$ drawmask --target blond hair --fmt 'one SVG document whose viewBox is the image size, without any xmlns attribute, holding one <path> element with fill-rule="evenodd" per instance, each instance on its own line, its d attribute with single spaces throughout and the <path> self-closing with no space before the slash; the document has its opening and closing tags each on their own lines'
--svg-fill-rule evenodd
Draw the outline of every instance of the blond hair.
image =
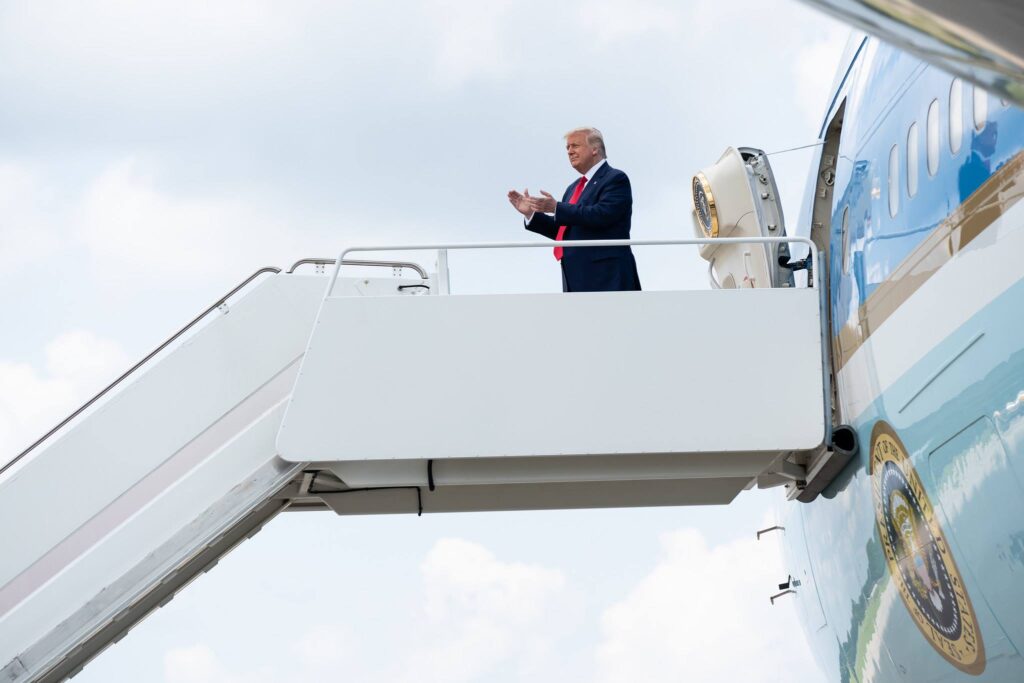
<svg viewBox="0 0 1024 683">
<path fill-rule="evenodd" d="M 590 147 L 597 147 L 602 159 L 607 157 L 603 135 L 599 130 L 593 127 L 579 127 L 566 132 L 562 139 L 568 139 L 569 136 L 579 133 L 586 133 L 586 142 Z"/>
</svg>

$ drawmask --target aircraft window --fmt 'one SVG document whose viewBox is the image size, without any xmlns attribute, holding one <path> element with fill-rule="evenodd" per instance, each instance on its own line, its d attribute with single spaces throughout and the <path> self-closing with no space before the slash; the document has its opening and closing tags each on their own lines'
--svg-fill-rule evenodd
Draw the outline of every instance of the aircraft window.
<svg viewBox="0 0 1024 683">
<path fill-rule="evenodd" d="M 888 193 L 889 205 L 889 212 L 891 217 L 895 217 L 899 209 L 899 162 L 898 145 L 893 145 L 890 152 L 889 163 Z"/>
<path fill-rule="evenodd" d="M 987 120 L 988 110 L 988 93 L 984 90 L 977 87 L 973 87 L 973 116 L 975 129 L 979 131 L 983 129 Z"/>
<path fill-rule="evenodd" d="M 850 253 L 850 239 L 848 226 L 849 220 L 849 206 L 845 206 L 842 218 L 842 270 L 844 275 L 849 273 Z"/>
<path fill-rule="evenodd" d="M 919 138 L 918 125 L 915 121 L 909 128 L 907 140 L 907 191 L 909 197 L 913 197 L 917 194 L 918 186 L 919 148 Z"/>
<path fill-rule="evenodd" d="M 955 78 L 952 83 L 949 98 L 949 141 L 951 153 L 955 155 L 958 153 L 962 145 L 963 133 L 963 85 L 961 79 Z"/>
<path fill-rule="evenodd" d="M 933 176 L 937 173 L 939 166 L 940 151 L 939 134 L 939 103 L 937 99 L 934 99 L 929 106 L 927 117 L 927 130 L 926 153 L 929 176 Z"/>
</svg>

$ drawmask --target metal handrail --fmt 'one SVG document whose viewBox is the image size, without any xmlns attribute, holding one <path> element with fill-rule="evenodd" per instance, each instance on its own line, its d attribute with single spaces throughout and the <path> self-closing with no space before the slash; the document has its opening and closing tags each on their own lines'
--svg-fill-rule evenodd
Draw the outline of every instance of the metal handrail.
<svg viewBox="0 0 1024 683">
<path fill-rule="evenodd" d="M 410 262 L 390 261 L 350 260 L 346 260 L 343 265 L 378 267 L 408 268 L 416 271 L 421 279 L 428 279 L 428 275 L 422 267 L 415 263 Z M 296 269 L 302 265 L 310 264 L 323 265 L 336 265 L 337 259 L 319 258 L 306 258 L 300 260 L 295 263 L 287 270 L 287 274 L 292 274 Z"/>
<path fill-rule="evenodd" d="M 607 246 L 646 246 L 724 244 L 769 244 L 802 243 L 807 244 L 811 254 L 813 271 L 817 274 L 819 254 L 816 246 L 809 237 L 795 236 L 764 237 L 688 238 L 680 239 L 646 240 L 617 239 L 611 240 L 566 240 L 558 243 L 562 246 L 576 248 L 580 247 L 589 248 Z M 327 289 L 326 297 L 331 296 L 342 266 L 350 263 L 343 258 L 348 254 L 354 252 L 392 251 L 453 250 L 489 249 L 551 248 L 552 240 L 528 242 L 492 242 L 402 245 L 354 246 L 345 248 L 335 261 L 335 268 Z"/>
<path fill-rule="evenodd" d="M 65 426 L 113 389 L 143 365 L 166 348 L 209 314 L 225 303 L 228 299 L 261 275 L 267 273 L 280 273 L 282 269 L 275 267 L 265 267 L 256 271 L 206 309 L 111 383 L 32 444 L 0 468 L 0 476 L 19 461 Z"/>
</svg>

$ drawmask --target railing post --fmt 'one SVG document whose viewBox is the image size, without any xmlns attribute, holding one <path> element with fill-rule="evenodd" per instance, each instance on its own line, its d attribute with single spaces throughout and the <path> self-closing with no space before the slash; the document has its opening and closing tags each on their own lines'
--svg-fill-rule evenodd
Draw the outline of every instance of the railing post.
<svg viewBox="0 0 1024 683">
<path fill-rule="evenodd" d="M 436 273 L 438 280 L 438 286 L 439 294 L 447 295 L 450 294 L 450 283 L 448 263 L 448 249 L 439 249 L 437 253 L 436 269 Z"/>
</svg>

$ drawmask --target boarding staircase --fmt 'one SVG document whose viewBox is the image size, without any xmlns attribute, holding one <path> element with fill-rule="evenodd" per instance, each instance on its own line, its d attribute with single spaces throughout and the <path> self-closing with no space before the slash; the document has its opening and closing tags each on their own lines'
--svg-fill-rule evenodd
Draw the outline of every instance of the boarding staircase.
<svg viewBox="0 0 1024 683">
<path fill-rule="evenodd" d="M 794 286 L 791 279 L 753 288 L 557 294 L 451 295 L 446 256 L 452 250 L 549 248 L 549 243 L 412 245 L 389 248 L 437 256 L 433 273 L 414 263 L 358 260 L 363 251 L 383 252 L 381 246 L 346 249 L 335 259 L 306 259 L 287 270 L 260 269 L 0 470 L 0 683 L 64 680 L 283 510 L 330 509 L 339 515 L 724 504 L 751 486 L 785 486 L 789 498 L 809 501 L 823 489 L 850 453 L 834 445 L 827 336 L 817 248 L 805 237 L 721 236 L 679 240 L 566 243 L 566 248 L 620 245 L 667 248 L 714 245 L 719 259 L 735 244 L 738 267 L 750 268 L 752 249 L 776 250 L 783 242 L 805 245 L 811 286 Z"/>
</svg>

